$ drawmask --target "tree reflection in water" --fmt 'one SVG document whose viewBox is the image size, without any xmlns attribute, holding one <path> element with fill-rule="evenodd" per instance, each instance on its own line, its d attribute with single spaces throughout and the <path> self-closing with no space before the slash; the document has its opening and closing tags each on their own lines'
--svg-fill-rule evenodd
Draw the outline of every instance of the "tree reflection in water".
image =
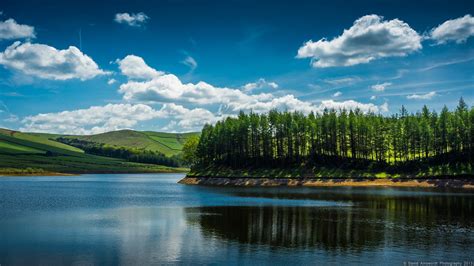
<svg viewBox="0 0 474 266">
<path fill-rule="evenodd" d="M 186 216 L 189 223 L 198 224 L 206 237 L 237 241 L 242 244 L 265 245 L 274 248 L 299 248 L 333 250 L 368 251 L 383 247 L 400 246 L 429 250 L 437 246 L 442 241 L 444 246 L 457 245 L 460 249 L 471 247 L 474 241 L 472 231 L 474 212 L 474 198 L 465 196 L 430 194 L 408 194 L 384 195 L 361 193 L 327 194 L 311 195 L 312 199 L 351 199 L 355 205 L 347 207 L 306 207 L 284 206 L 231 206 L 186 208 Z M 283 195 L 274 194 L 265 196 L 292 198 L 303 198 L 301 194 L 289 194 Z M 248 194 L 245 196 L 256 196 Z"/>
</svg>

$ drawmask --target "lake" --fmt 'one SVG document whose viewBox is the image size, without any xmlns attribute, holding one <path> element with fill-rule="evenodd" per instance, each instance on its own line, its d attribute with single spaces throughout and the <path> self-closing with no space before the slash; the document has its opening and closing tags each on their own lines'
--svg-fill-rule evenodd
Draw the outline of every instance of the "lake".
<svg viewBox="0 0 474 266">
<path fill-rule="evenodd" d="M 461 262 L 474 260 L 474 194 L 467 191 L 444 191 L 429 189 L 373 188 L 241 188 L 189 186 L 176 183 L 184 174 L 125 174 L 121 175 L 91 175 L 56 177 L 0 177 L 0 265 L 63 264 L 130 264 L 134 265 L 157 264 L 269 264 L 275 265 L 332 263 L 381 264 L 401 264 L 405 262 Z"/>
</svg>

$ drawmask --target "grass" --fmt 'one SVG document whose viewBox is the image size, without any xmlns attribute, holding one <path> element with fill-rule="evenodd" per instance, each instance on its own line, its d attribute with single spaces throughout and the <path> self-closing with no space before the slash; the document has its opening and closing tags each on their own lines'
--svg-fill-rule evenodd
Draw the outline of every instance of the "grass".
<svg viewBox="0 0 474 266">
<path fill-rule="evenodd" d="M 87 154 L 77 148 L 61 143 L 54 141 L 54 137 L 58 137 L 60 135 L 22 133 L 3 129 L 0 129 L 0 174 L 24 174 L 65 173 L 77 174 L 86 173 L 143 173 L 166 172 L 183 172 L 188 170 L 184 168 L 176 168 L 157 165 L 128 162 L 120 159 L 111 158 Z"/>
<path fill-rule="evenodd" d="M 238 169 L 221 166 L 210 166 L 201 168 L 193 169 L 188 173 L 187 177 L 217 177 L 240 178 L 250 177 L 257 178 L 317 178 L 321 179 L 330 178 L 351 178 L 355 179 L 360 178 L 377 178 L 381 179 L 394 178 L 438 178 L 462 176 L 474 176 L 473 166 L 468 163 L 460 163 L 456 164 L 446 164 L 430 166 L 422 169 L 402 170 L 396 171 L 392 169 L 390 170 L 352 170 L 333 167 L 334 168 L 324 167 L 309 167 L 275 168 L 248 168 Z"/>
<path fill-rule="evenodd" d="M 3 153 L 14 154 L 43 154 L 46 152 L 41 150 L 17 144 L 6 141 L 1 141 L 0 144 L 0 149 Z"/>
<path fill-rule="evenodd" d="M 24 133 L 16 131 L 12 131 L 3 129 L 0 132 L 0 137 L 7 138 L 5 137 L 10 137 L 15 139 L 15 142 L 18 142 L 22 140 L 29 142 L 35 142 L 33 143 L 43 144 L 47 146 L 54 147 L 62 150 L 66 150 L 74 152 L 79 152 L 83 153 L 83 151 L 77 148 L 49 139 L 47 134 L 38 134 Z"/>
<path fill-rule="evenodd" d="M 64 155 L 56 156 L 34 155 L 14 155 L 0 154 L 0 174 L 8 174 L 14 171 L 20 172 L 25 171 L 30 173 L 32 168 L 39 173 L 45 172 L 58 173 L 80 174 L 89 173 L 146 173 L 169 172 L 183 172 L 187 170 L 183 168 L 175 168 L 156 165 L 127 162 L 122 160 L 90 155 L 85 155 L 77 157 Z"/>
<path fill-rule="evenodd" d="M 83 151 L 74 147 L 66 145 L 61 143 L 57 143 L 56 145 L 52 145 L 50 140 L 45 141 L 42 139 L 27 138 L 21 137 L 16 137 L 20 134 L 8 135 L 0 134 L 0 142 L 5 144 L 12 144 L 18 147 L 21 146 L 26 148 L 38 150 L 44 153 L 49 152 L 57 154 L 61 154 L 75 156 L 83 155 L 84 153 Z M 6 153 L 5 150 L 0 149 L 0 153 Z"/>
<path fill-rule="evenodd" d="M 161 152 L 167 156 L 171 156 L 179 154 L 186 139 L 190 136 L 198 134 L 199 133 L 190 133 L 180 134 L 156 132 L 147 131 L 143 132 L 130 130 L 119 130 L 121 131 L 116 131 L 93 135 L 83 136 L 64 136 L 67 137 L 99 143 L 103 143 L 108 145 L 129 148 L 135 148 Z"/>
</svg>

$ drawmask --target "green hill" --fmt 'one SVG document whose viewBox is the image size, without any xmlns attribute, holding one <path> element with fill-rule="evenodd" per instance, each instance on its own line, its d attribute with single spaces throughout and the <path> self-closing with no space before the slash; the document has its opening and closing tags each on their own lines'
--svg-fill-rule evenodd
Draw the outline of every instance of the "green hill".
<svg viewBox="0 0 474 266">
<path fill-rule="evenodd" d="M 63 137 L 88 141 L 92 142 L 101 143 L 112 146 L 130 148 L 134 148 L 164 153 L 167 156 L 171 156 L 179 154 L 186 139 L 191 136 L 199 134 L 200 133 L 187 133 L 181 134 L 146 131 L 120 130 L 93 135 L 75 136 L 61 136 Z M 51 137 L 54 138 L 60 137 L 60 135 L 55 135 Z"/>
<path fill-rule="evenodd" d="M 4 147 L 5 148 L 9 146 L 19 152 L 22 150 L 35 149 L 37 153 L 44 154 L 49 151 L 50 152 L 60 154 L 73 155 L 85 153 L 80 149 L 46 138 L 44 136 L 3 129 L 0 129 L 0 142 L 4 148 L 0 148 L 0 152 L 5 152 Z"/>
<path fill-rule="evenodd" d="M 56 134 L 26 133 L 4 129 L 0 129 L 0 174 L 50 173 L 54 172 L 61 173 L 119 173 L 142 172 L 173 172 L 186 170 L 181 168 L 174 168 L 151 164 L 136 163 L 114 158 L 93 155 L 84 153 L 81 149 L 61 143 L 54 140 L 62 136 Z M 127 130 L 89 136 L 66 136 L 72 138 L 84 138 L 90 141 L 99 141 L 108 145 L 115 145 L 125 147 L 147 147 L 147 149 L 159 149 L 164 150 L 169 149 L 168 154 L 179 154 L 181 146 L 177 145 L 171 148 L 155 140 L 151 140 L 147 134 L 153 135 L 153 132 L 144 133 Z M 178 137 L 176 142 L 181 144 L 184 138 Z M 162 136 L 166 142 L 168 135 L 164 132 Z"/>
</svg>

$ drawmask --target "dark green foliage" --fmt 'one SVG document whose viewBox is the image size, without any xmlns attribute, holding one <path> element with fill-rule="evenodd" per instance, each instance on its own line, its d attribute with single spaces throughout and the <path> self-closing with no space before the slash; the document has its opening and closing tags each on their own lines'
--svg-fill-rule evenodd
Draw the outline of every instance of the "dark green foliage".
<svg viewBox="0 0 474 266">
<path fill-rule="evenodd" d="M 313 165 L 337 167 L 344 165 L 356 169 L 363 169 L 369 165 L 386 169 L 395 167 L 410 168 L 448 162 L 473 162 L 474 114 L 473 108 L 469 109 L 461 97 L 458 108 L 454 111 L 449 111 L 445 106 L 439 115 L 434 111 L 430 111 L 425 105 L 421 111 L 410 115 L 402 105 L 400 113 L 388 117 L 371 113 L 365 114 L 358 110 L 326 110 L 321 114 L 310 113 L 306 116 L 298 112 L 280 112 L 273 110 L 267 114 L 241 113 L 235 118 L 228 118 L 215 124 L 204 126 L 197 149 L 198 167 L 206 167 L 212 165 L 218 165 L 234 167 L 277 167 L 295 165 Z"/>
<path fill-rule="evenodd" d="M 185 164 L 189 166 L 195 165 L 198 161 L 197 154 L 196 155 L 197 150 L 197 146 L 199 142 L 199 136 L 192 136 L 187 139 L 183 146 L 182 151 L 182 159 Z"/>
</svg>

